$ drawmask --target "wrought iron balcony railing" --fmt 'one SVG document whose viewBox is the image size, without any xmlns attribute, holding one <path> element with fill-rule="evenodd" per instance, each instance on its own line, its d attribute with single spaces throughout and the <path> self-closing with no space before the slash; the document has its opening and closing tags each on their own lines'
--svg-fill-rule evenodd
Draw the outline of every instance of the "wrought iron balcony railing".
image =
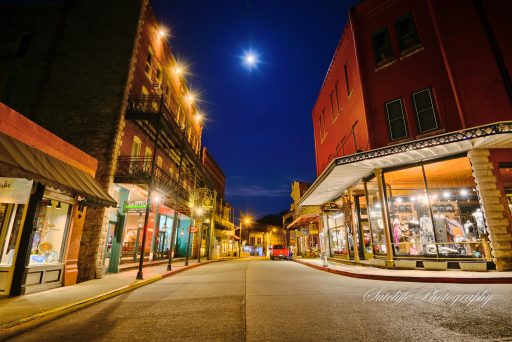
<svg viewBox="0 0 512 342">
<path fill-rule="evenodd" d="M 151 176 L 151 169 L 153 158 L 151 157 L 125 156 L 120 156 L 118 159 L 114 182 L 120 183 L 139 184 L 145 184 L 150 185 L 152 181 Z M 176 190 L 178 183 L 177 175 L 175 176 L 172 175 L 156 164 L 153 179 L 153 183 L 155 187 L 166 193 L 170 193 Z M 191 191 L 182 179 L 179 186 L 181 186 L 182 198 L 188 198 Z"/>
</svg>

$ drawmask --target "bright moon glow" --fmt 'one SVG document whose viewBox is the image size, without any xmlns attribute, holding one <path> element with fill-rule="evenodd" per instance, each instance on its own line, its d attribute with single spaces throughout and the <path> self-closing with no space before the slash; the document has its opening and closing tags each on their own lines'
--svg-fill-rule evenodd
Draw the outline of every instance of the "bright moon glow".
<svg viewBox="0 0 512 342">
<path fill-rule="evenodd" d="M 250 70 L 257 67 L 258 62 L 259 64 L 258 56 L 256 53 L 252 52 L 245 52 L 243 58 L 243 64 Z"/>
</svg>

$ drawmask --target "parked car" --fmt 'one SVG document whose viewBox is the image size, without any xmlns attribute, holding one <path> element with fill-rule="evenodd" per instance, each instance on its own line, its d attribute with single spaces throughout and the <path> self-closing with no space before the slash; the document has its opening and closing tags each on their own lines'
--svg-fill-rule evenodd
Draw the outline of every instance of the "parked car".
<svg viewBox="0 0 512 342">
<path fill-rule="evenodd" d="M 283 245 L 273 245 L 272 248 L 270 255 L 270 259 L 273 260 L 277 258 L 280 259 L 289 259 L 290 257 L 289 250 Z"/>
</svg>

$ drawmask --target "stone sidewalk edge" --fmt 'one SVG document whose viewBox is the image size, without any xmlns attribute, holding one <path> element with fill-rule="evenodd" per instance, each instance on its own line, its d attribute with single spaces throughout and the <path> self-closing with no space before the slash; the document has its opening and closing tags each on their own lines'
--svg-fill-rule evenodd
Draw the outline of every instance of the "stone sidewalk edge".
<svg viewBox="0 0 512 342">
<path fill-rule="evenodd" d="M 223 261 L 223 259 L 217 259 L 203 262 L 183 267 L 179 269 L 168 271 L 150 278 L 129 284 L 116 289 L 69 304 L 38 313 L 34 315 L 9 322 L 0 325 L 0 341 L 13 337 L 25 331 L 36 327 L 42 324 L 78 310 L 97 303 L 122 294 L 163 279 L 183 271 L 203 265 L 219 261 Z"/>
<path fill-rule="evenodd" d="M 432 277 L 410 276 L 384 275 L 354 273 L 347 271 L 339 270 L 317 265 L 303 261 L 294 259 L 293 261 L 303 265 L 327 272 L 350 277 L 354 278 L 385 281 L 408 282 L 442 283 L 478 284 L 512 284 L 512 277 L 481 278 L 459 277 Z"/>
</svg>

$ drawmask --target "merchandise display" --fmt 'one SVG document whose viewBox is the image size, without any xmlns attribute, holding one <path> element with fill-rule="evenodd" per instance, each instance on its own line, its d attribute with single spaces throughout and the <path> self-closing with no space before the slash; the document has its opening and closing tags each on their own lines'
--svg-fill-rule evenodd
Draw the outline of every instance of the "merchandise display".
<svg viewBox="0 0 512 342">
<path fill-rule="evenodd" d="M 30 265 L 37 265 L 57 263 L 62 262 L 62 257 L 71 208 L 71 205 L 63 202 L 44 199 L 40 207 L 37 222 L 37 229 L 34 234 L 32 242 L 30 261 Z"/>
</svg>

